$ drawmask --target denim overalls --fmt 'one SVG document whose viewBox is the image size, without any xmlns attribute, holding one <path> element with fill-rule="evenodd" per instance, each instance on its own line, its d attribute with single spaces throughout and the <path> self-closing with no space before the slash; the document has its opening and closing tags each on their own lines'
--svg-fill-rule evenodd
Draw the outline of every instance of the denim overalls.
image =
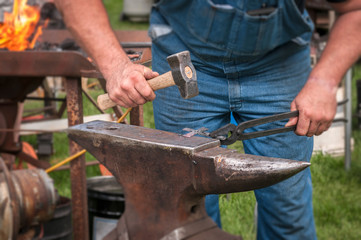
<svg viewBox="0 0 361 240">
<path fill-rule="evenodd" d="M 152 39 L 152 62 L 153 70 L 163 73 L 170 70 L 165 58 L 174 53 L 186 50 L 190 51 L 193 64 L 196 68 L 200 94 L 196 97 L 186 100 L 181 98 L 177 86 L 156 91 L 156 98 L 153 103 L 156 128 L 179 133 L 183 133 L 182 129 L 186 127 L 195 129 L 205 127 L 212 131 L 230 122 L 232 112 L 237 123 L 291 110 L 290 104 L 306 82 L 310 71 L 309 42 L 313 26 L 306 12 L 301 13 L 293 0 L 160 0 L 152 9 L 149 34 Z M 313 216 L 312 201 L 312 184 L 309 168 L 287 180 L 273 186 L 255 191 L 258 207 L 257 239 L 316 239 Z M 310 161 L 313 145 L 313 138 L 298 136 L 291 132 L 243 141 L 245 153 L 250 154 L 306 161 Z M 206 196 L 206 206 L 208 214 L 220 225 L 217 195 Z M 254 9 L 275 7 L 268 15 L 256 16 L 251 14 Z M 248 130 L 255 131 L 284 126 L 286 121 L 271 125 L 262 125 Z"/>
</svg>

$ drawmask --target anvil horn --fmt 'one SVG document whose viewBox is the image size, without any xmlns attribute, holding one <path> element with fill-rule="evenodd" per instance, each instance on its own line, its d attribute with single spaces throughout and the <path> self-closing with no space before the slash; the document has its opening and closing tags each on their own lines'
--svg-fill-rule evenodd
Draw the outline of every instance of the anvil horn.
<svg viewBox="0 0 361 240">
<path fill-rule="evenodd" d="M 310 166 L 310 163 L 285 159 L 258 156 L 246 154 L 241 154 L 235 151 L 222 148 L 213 148 L 195 154 L 194 163 L 196 163 L 194 167 L 195 168 L 194 187 L 197 192 L 204 194 L 216 194 L 236 192 L 253 190 L 266 187 L 282 181 L 292 176 Z"/>
<path fill-rule="evenodd" d="M 203 238 L 194 237 L 194 239 L 234 239 L 212 224 L 212 230 L 204 231 L 204 227 L 209 227 L 209 221 L 202 221 L 207 218 L 204 208 L 203 199 L 206 194 L 238 192 L 251 190 L 266 187 L 284 180 L 308 167 L 309 163 L 276 158 L 265 157 L 242 154 L 232 150 L 221 148 L 218 140 L 200 137 L 193 137 L 189 138 L 173 133 L 141 127 L 100 121 L 94 121 L 72 127 L 67 130 L 69 137 L 86 149 L 108 168 L 122 186 L 126 197 L 126 210 L 117 228 L 118 234 L 112 236 L 119 236 L 120 231 L 134 239 L 166 239 L 180 229 L 183 234 L 192 232 L 194 236 L 194 226 L 200 226 Z M 138 226 L 142 226 L 141 232 Z"/>
</svg>

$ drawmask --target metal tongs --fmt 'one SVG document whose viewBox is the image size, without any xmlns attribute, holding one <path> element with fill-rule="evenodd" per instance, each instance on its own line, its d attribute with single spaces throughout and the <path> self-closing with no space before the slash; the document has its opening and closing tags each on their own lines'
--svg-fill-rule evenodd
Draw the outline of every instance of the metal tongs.
<svg viewBox="0 0 361 240">
<path fill-rule="evenodd" d="M 203 127 L 199 129 L 195 130 L 189 128 L 185 128 L 182 130 L 190 132 L 182 136 L 189 137 L 199 134 L 198 135 L 205 136 L 220 140 L 222 145 L 230 145 L 234 143 L 238 140 L 244 140 L 266 136 L 281 133 L 292 131 L 296 130 L 296 125 L 285 127 L 253 132 L 245 133 L 243 132 L 249 128 L 268 123 L 274 122 L 299 116 L 299 111 L 287 112 L 266 117 L 255 119 L 248 121 L 242 123 L 237 126 L 233 124 L 228 124 L 212 132 L 205 132 L 209 129 Z M 338 118 L 333 120 L 333 123 L 338 122 L 347 122 L 347 118 Z M 349 99 L 345 99 L 337 103 L 338 106 L 345 104 Z"/>
<path fill-rule="evenodd" d="M 222 145 L 228 145 L 232 144 L 238 140 L 244 140 L 266 136 L 281 133 L 292 131 L 296 130 L 296 125 L 291 126 L 272 129 L 267 130 L 244 133 L 245 130 L 249 128 L 264 124 L 282 120 L 291 118 L 299 115 L 299 111 L 295 111 L 291 112 L 288 112 L 274 115 L 244 122 L 236 126 L 236 125 L 232 124 L 228 124 L 210 133 L 208 137 L 219 139 Z"/>
<path fill-rule="evenodd" d="M 230 123 L 210 133 L 206 132 L 208 129 L 203 127 L 197 130 L 194 130 L 189 128 L 185 128 L 182 130 L 190 132 L 182 136 L 189 137 L 199 134 L 198 135 L 205 136 L 220 140 L 222 145 L 229 145 L 234 143 L 238 140 L 245 140 L 260 137 L 281 133 L 292 131 L 296 130 L 296 125 L 291 126 L 260 131 L 245 133 L 244 132 L 246 129 L 260 125 L 273 122 L 291 118 L 299 116 L 299 111 L 293 111 L 274 115 L 244 122 L 236 126 L 236 125 Z"/>
</svg>

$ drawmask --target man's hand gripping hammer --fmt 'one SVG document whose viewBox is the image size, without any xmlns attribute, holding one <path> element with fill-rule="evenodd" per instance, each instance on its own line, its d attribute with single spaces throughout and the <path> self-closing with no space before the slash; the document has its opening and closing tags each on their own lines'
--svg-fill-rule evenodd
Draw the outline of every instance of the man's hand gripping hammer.
<svg viewBox="0 0 361 240">
<path fill-rule="evenodd" d="M 147 81 L 150 86 L 154 91 L 176 85 L 178 86 L 181 95 L 184 99 L 188 99 L 197 96 L 199 92 L 197 84 L 197 78 L 195 69 L 191 61 L 189 51 L 184 51 L 168 56 L 167 60 L 172 70 L 168 72 Z M 103 110 L 116 106 L 117 104 L 111 100 L 107 93 L 102 95 L 98 96 L 97 100 L 99 107 Z"/>
</svg>

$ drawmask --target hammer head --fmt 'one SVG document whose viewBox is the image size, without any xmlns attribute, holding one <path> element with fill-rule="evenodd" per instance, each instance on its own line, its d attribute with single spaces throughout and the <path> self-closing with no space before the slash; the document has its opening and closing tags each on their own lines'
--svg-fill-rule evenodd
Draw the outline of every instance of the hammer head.
<svg viewBox="0 0 361 240">
<path fill-rule="evenodd" d="M 184 51 L 168 56 L 167 60 L 171 68 L 173 79 L 175 83 L 178 87 L 180 91 L 181 96 L 186 99 L 188 99 L 197 96 L 199 93 L 197 83 L 197 78 L 195 69 L 191 61 L 189 51 Z"/>
</svg>

